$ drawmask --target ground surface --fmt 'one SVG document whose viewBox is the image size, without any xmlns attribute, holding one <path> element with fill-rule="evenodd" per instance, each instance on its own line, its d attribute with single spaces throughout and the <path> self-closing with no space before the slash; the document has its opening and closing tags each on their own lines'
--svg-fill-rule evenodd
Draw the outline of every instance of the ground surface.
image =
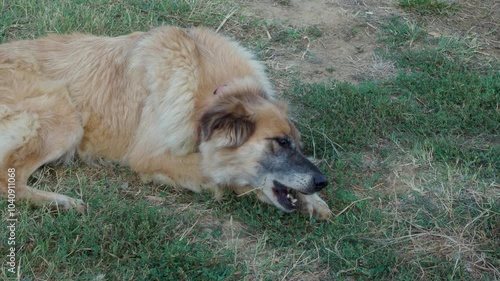
<svg viewBox="0 0 500 281">
<path fill-rule="evenodd" d="M 383 60 L 375 55 L 374 51 L 377 46 L 376 33 L 381 20 L 392 15 L 399 15 L 412 21 L 420 20 L 428 24 L 426 31 L 435 36 L 443 35 L 448 36 L 455 35 L 472 37 L 477 39 L 485 56 L 498 58 L 500 54 L 500 41 L 498 15 L 500 11 L 500 3 L 496 1 L 454 1 L 464 6 L 465 10 L 448 17 L 427 17 L 409 13 L 397 5 L 395 1 L 385 0 L 352 1 L 344 0 L 317 0 L 303 1 L 295 0 L 287 1 L 266 0 L 240 1 L 244 8 L 243 13 L 250 15 L 257 15 L 271 21 L 275 21 L 285 26 L 292 26 L 296 28 L 313 27 L 318 28 L 321 32 L 321 37 L 316 39 L 303 35 L 300 50 L 286 48 L 274 50 L 272 60 L 268 62 L 269 66 L 279 71 L 298 71 L 306 81 L 324 81 L 328 79 L 334 79 L 356 83 L 366 79 L 380 79 L 392 74 L 395 70 L 391 63 Z"/>
<path fill-rule="evenodd" d="M 20 272 L 18 280 L 346 280 L 498 280 L 500 276 L 500 189 L 498 177 L 500 170 L 500 124 L 499 27 L 500 2 L 496 1 L 408 1 L 428 5 L 402 7 L 402 1 L 377 0 L 340 0 L 172 1 L 96 0 L 91 7 L 84 1 L 34 1 L 0 2 L 0 34 L 2 42 L 41 36 L 47 33 L 81 32 L 112 36 L 150 28 L 165 23 L 184 26 L 207 25 L 239 40 L 254 52 L 266 65 L 280 96 L 289 99 L 306 144 L 306 154 L 316 157 L 333 184 L 321 194 L 332 208 L 332 219 L 322 224 L 300 214 L 287 215 L 260 203 L 251 196 L 238 197 L 228 194 L 222 202 L 214 201 L 209 194 L 194 194 L 164 186 L 144 184 L 129 169 L 115 166 L 89 167 L 77 161 L 69 167 L 44 167 L 33 176 L 30 185 L 84 199 L 91 209 L 87 217 L 45 208 L 34 209 L 25 204 L 18 205 L 17 254 Z M 11 276 L 2 259 L 0 279 Z M 0 255 L 5 258 L 8 246 L 1 240 Z M 0 201 L 4 217 L 7 203 Z M 445 3 L 436 10 L 432 3 Z M 2 235 L 9 235 L 2 226 Z"/>
</svg>

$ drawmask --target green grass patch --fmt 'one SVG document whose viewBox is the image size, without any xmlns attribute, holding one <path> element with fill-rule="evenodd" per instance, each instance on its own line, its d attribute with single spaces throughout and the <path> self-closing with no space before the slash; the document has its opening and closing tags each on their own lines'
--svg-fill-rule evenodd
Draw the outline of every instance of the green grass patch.
<svg viewBox="0 0 500 281">
<path fill-rule="evenodd" d="M 426 15 L 440 15 L 445 14 L 447 15 L 459 9 L 458 5 L 455 1 L 443 0 L 399 0 L 398 3 L 400 7 L 410 10 L 419 14 Z"/>
<path fill-rule="evenodd" d="M 298 81 L 287 95 L 293 99 L 295 104 L 300 104 L 304 134 L 309 151 L 319 157 L 330 158 L 335 157 L 339 149 L 346 151 L 361 151 L 375 145 L 382 139 L 396 140 L 409 147 L 417 145 L 426 146 L 432 151 L 435 158 L 444 162 L 458 162 L 473 169 L 480 170 L 486 177 L 495 178 L 500 172 L 500 148 L 497 140 L 500 129 L 500 115 L 498 108 L 500 101 L 500 68 L 497 63 L 491 67 L 479 67 L 472 50 L 457 40 L 443 38 L 435 40 L 425 38 L 419 30 L 419 36 L 405 36 L 410 33 L 400 30 L 413 30 L 408 24 L 393 18 L 388 21 L 380 40 L 386 43 L 385 48 L 379 52 L 387 58 L 393 60 L 400 69 L 398 76 L 382 81 L 371 81 L 355 85 L 349 83 L 333 81 L 328 83 L 306 84 Z M 409 49 L 408 41 L 413 41 L 416 46 Z"/>
<path fill-rule="evenodd" d="M 187 210 L 175 209 L 167 205 L 153 206 L 142 198 L 127 196 L 119 182 L 109 180 L 104 176 L 99 176 L 94 181 L 81 174 L 72 174 L 79 177 L 79 182 L 70 176 L 64 184 L 70 186 L 78 186 L 84 191 L 83 195 L 90 207 L 90 214 L 82 216 L 72 212 L 56 212 L 43 208 L 35 210 L 23 204 L 18 206 L 16 237 L 17 256 L 21 276 L 29 276 L 33 279 L 52 280 L 96 280 L 99 275 L 106 280 L 231 280 L 233 273 L 244 270 L 243 266 L 234 264 L 233 254 L 230 250 L 220 249 L 216 239 L 221 232 L 216 225 L 209 234 L 202 226 L 195 224 L 202 214 Z M 7 250 L 3 244 L 0 248 L 3 265 Z M 7 202 L 1 200 L 0 210 L 7 210 Z M 0 276 L 4 279 L 14 276 L 4 271 Z M 7 230 L 2 228 L 1 237 L 7 237 Z"/>
<path fill-rule="evenodd" d="M 320 38 L 323 34 L 323 30 L 317 26 L 310 26 L 299 28 L 291 26 L 284 26 L 278 23 L 268 23 L 267 26 L 272 37 L 270 43 L 287 44 L 304 42 L 304 38 L 315 39 Z"/>
<path fill-rule="evenodd" d="M 410 46 L 416 41 L 422 39 L 425 35 L 425 31 L 421 24 L 416 22 L 404 21 L 398 16 L 393 16 L 384 21 L 381 26 L 378 41 L 392 47 L 397 46 L 401 47 Z"/>
<path fill-rule="evenodd" d="M 191 1 L 140 1 L 136 0 L 118 1 L 99 0 L 90 2 L 86 1 L 75 1 L 63 0 L 51 1 L 23 0 L 21 1 L 0 1 L 0 42 L 16 39 L 34 38 L 49 33 L 66 33 L 77 32 L 113 36 L 125 34 L 137 31 L 145 31 L 160 25 L 169 24 L 181 26 L 204 25 L 216 28 L 228 13 L 236 7 L 229 1 L 220 0 L 216 1 L 205 0 Z"/>
</svg>

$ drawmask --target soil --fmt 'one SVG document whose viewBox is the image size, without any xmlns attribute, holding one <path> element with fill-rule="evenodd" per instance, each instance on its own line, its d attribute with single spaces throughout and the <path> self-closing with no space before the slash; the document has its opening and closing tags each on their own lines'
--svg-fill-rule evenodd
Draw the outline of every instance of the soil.
<svg viewBox="0 0 500 281">
<path fill-rule="evenodd" d="M 500 15 L 500 4 L 499 0 L 455 1 L 459 8 L 456 13 L 448 15 L 422 16 L 410 11 L 404 11 L 397 6 L 397 1 L 387 0 L 310 0 L 306 1 L 296 0 L 285 1 L 273 0 L 255 0 L 253 1 L 240 1 L 244 14 L 265 19 L 270 22 L 276 22 L 298 28 L 314 26 L 322 31 L 322 35 L 317 39 L 301 38 L 305 41 L 301 53 L 289 52 L 285 49 L 274 48 L 273 52 L 272 61 L 267 61 L 268 65 L 272 70 L 283 71 L 294 71 L 299 73 L 302 80 L 311 82 L 326 81 L 331 78 L 342 81 L 357 83 L 369 79 L 378 79 L 387 77 L 395 73 L 394 65 L 390 61 L 385 61 L 375 55 L 374 51 L 377 46 L 376 34 L 382 19 L 395 14 L 399 15 L 408 20 L 413 21 L 423 22 L 428 33 L 435 35 L 457 35 L 462 37 L 475 38 L 480 47 L 478 52 L 491 59 L 496 59 L 500 58 L 499 19 L 494 17 Z"/>
</svg>

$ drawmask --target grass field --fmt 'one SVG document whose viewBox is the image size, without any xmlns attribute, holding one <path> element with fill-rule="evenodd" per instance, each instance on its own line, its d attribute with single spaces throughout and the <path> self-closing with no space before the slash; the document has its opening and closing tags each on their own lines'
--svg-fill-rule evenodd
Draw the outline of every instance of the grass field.
<svg viewBox="0 0 500 281">
<path fill-rule="evenodd" d="M 86 167 L 77 161 L 69 167 L 44 167 L 32 177 L 31 184 L 41 189 L 56 191 L 86 200 L 91 210 L 86 216 L 17 204 L 16 254 L 19 273 L 13 274 L 7 271 L 7 238 L 0 243 L 1 279 L 30 280 L 499 280 L 500 275 L 500 65 L 497 58 L 483 56 L 476 38 L 454 36 L 431 36 L 423 23 L 398 15 L 381 18 L 376 28 L 377 47 L 375 56 L 394 65 L 394 73 L 381 79 L 366 78 L 357 84 L 335 80 L 309 83 L 298 75 L 287 75 L 271 69 L 271 77 L 284 86 L 283 96 L 291 101 L 295 118 L 303 136 L 307 154 L 316 157 L 333 184 L 321 194 L 333 210 L 332 220 L 318 223 L 301 214 L 286 215 L 272 207 L 263 205 L 251 196 L 228 196 L 221 202 L 214 201 L 209 194 L 194 194 L 156 185 L 143 185 L 132 171 L 123 167 Z M 83 32 L 104 35 L 118 35 L 166 24 L 185 26 L 206 25 L 239 39 L 263 59 L 279 48 L 298 49 L 305 35 L 312 40 L 322 37 L 322 31 L 313 26 L 285 26 L 262 18 L 245 16 L 235 2 L 219 0 L 137 1 L 79 1 L 61 0 L 47 1 L 22 0 L 0 2 L 0 42 L 33 38 L 49 33 Z M 442 1 L 405 1 L 395 4 L 411 14 L 419 12 L 432 17 L 448 16 L 465 8 Z M 0 200 L 0 211 L 6 225 L 8 202 Z M 1 237 L 8 237 L 10 231 L 2 225 Z M 291 1 L 276 1 L 276 5 L 289 6 Z M 268 38 L 262 29 L 268 30 L 273 39 Z"/>
</svg>

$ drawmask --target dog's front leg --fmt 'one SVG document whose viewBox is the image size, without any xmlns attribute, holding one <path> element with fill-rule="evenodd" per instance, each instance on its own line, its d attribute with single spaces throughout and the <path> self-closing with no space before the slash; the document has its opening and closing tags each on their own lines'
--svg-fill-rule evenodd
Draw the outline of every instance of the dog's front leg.
<svg viewBox="0 0 500 281">
<path fill-rule="evenodd" d="M 140 159 L 135 161 L 130 161 L 130 165 L 132 169 L 139 173 L 143 182 L 153 182 L 161 184 L 165 184 L 174 187 L 178 187 L 185 188 L 198 193 L 207 190 L 213 192 L 216 199 L 222 198 L 223 192 L 223 188 L 218 186 L 202 174 L 200 167 L 201 155 L 198 153 L 193 153 L 182 156 L 176 156 L 168 153 L 165 153 L 158 156 Z"/>
<path fill-rule="evenodd" d="M 321 199 L 317 193 L 309 195 L 303 194 L 299 192 L 296 194 L 298 210 L 303 213 L 309 214 L 310 217 L 317 216 L 317 220 L 327 220 L 331 215 L 330 209 L 324 200 Z M 233 187 L 234 192 L 239 196 L 243 196 L 251 193 L 256 194 L 259 200 L 267 204 L 274 205 L 264 194 L 261 190 L 253 188 L 249 186 L 244 187 Z"/>
<path fill-rule="evenodd" d="M 316 215 L 318 220 L 327 220 L 331 216 L 331 212 L 329 207 L 324 200 L 320 198 L 318 194 L 316 193 L 309 195 L 304 194 L 300 193 L 297 193 L 297 197 L 298 201 L 297 203 L 298 207 L 301 212 L 309 214 L 311 218 Z"/>
</svg>

